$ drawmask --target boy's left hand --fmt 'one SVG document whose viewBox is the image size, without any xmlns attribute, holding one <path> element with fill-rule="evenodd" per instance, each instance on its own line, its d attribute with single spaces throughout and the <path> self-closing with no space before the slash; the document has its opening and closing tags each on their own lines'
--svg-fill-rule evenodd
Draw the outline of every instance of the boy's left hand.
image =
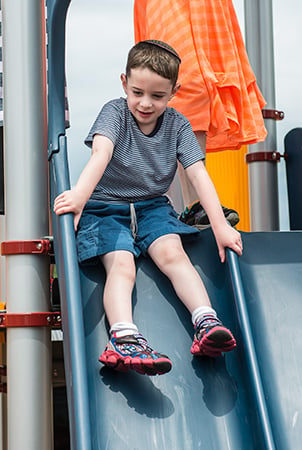
<svg viewBox="0 0 302 450">
<path fill-rule="evenodd" d="M 234 251 L 240 256 L 242 255 L 243 247 L 242 243 L 241 234 L 237 230 L 226 223 L 226 224 L 214 230 L 213 229 L 218 248 L 220 259 L 223 264 L 226 258 L 226 248 L 230 248 Z"/>
</svg>

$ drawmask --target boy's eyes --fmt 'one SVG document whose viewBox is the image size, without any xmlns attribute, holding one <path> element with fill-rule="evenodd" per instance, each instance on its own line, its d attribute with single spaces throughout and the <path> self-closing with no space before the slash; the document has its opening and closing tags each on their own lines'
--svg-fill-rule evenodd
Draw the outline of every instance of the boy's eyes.
<svg viewBox="0 0 302 450">
<path fill-rule="evenodd" d="M 152 94 L 152 97 L 156 99 L 160 99 L 164 97 L 164 95 L 162 94 Z M 133 90 L 133 94 L 136 96 L 142 96 L 143 94 L 143 92 L 139 91 L 137 91 Z"/>
</svg>

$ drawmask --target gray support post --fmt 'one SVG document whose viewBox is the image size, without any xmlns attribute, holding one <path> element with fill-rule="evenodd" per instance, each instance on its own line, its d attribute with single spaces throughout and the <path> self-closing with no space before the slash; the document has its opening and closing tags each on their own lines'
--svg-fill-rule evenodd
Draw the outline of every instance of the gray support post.
<svg viewBox="0 0 302 450">
<path fill-rule="evenodd" d="M 245 21 L 246 43 L 247 50 L 251 64 L 262 92 L 267 102 L 266 108 L 271 109 L 275 109 L 275 82 L 274 59 L 273 30 L 272 0 L 245 0 Z M 277 163 L 269 161 L 250 162 L 249 168 L 251 223 L 251 231 L 274 231 L 279 229 L 278 187 L 277 168 Z M 250 153 L 257 152 L 269 152 L 277 150 L 276 135 L 276 124 L 274 120 L 266 118 L 265 123 L 268 133 L 265 142 L 252 145 L 248 148 Z"/>
<path fill-rule="evenodd" d="M 38 239 L 48 234 L 48 201 L 46 119 L 45 8 L 43 0 L 2 0 L 3 25 L 4 108 L 6 207 L 6 240 L 27 240 Z M 51 350 L 50 329 L 22 327 L 7 329 L 8 403 L 8 450 L 50 450 L 52 446 L 51 387 Z M 8 313 L 41 312 L 49 310 L 49 262 L 47 256 L 35 255 L 12 255 L 6 257 L 6 288 Z"/>
</svg>

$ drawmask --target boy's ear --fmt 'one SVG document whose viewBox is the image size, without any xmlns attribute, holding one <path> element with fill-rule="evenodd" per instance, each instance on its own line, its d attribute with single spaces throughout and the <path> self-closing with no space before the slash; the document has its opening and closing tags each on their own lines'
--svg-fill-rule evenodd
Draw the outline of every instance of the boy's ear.
<svg viewBox="0 0 302 450">
<path fill-rule="evenodd" d="M 122 81 L 122 85 L 125 93 L 127 96 L 127 78 L 125 74 L 123 72 L 120 77 L 121 81 Z"/>
<path fill-rule="evenodd" d="M 176 84 L 172 91 L 170 99 L 172 99 L 178 91 L 180 89 L 181 85 L 179 82 L 178 84 Z"/>
</svg>

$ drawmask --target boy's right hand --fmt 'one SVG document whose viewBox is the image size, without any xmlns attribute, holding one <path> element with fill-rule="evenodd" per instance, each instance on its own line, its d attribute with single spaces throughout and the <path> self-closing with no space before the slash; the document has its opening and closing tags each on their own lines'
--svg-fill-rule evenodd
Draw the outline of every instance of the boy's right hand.
<svg viewBox="0 0 302 450">
<path fill-rule="evenodd" d="M 85 203 L 80 197 L 80 196 L 75 189 L 70 189 L 72 190 L 67 190 L 63 192 L 57 196 L 54 202 L 54 211 L 57 215 L 61 215 L 67 213 L 74 213 L 74 227 L 76 231 Z"/>
<path fill-rule="evenodd" d="M 232 227 L 226 222 L 213 230 L 217 244 L 220 258 L 221 262 L 224 263 L 226 258 L 226 248 L 229 248 L 236 252 L 240 257 L 243 251 L 243 247 L 242 242 L 241 235 L 236 229 Z"/>
</svg>

